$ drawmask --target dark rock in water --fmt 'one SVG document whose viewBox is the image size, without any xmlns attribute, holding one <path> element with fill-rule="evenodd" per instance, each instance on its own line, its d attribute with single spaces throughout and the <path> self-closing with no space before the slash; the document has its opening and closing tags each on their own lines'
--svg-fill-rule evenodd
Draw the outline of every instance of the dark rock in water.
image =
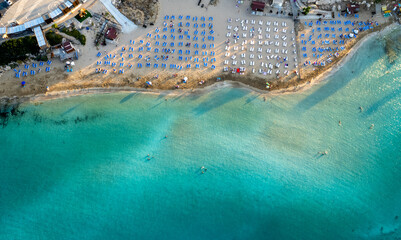
<svg viewBox="0 0 401 240">
<path fill-rule="evenodd" d="M 24 112 L 19 110 L 18 108 L 21 101 L 19 98 L 4 98 L 0 99 L 0 126 L 4 127 L 3 128 L 7 126 L 8 122 L 10 117 L 15 116 L 21 116 L 25 113 Z"/>
<path fill-rule="evenodd" d="M 393 39 L 391 37 L 387 37 L 386 39 L 385 37 L 385 50 L 390 64 L 393 64 L 398 57 L 398 53 L 400 52 L 401 48 L 401 43 L 399 38 Z"/>
</svg>

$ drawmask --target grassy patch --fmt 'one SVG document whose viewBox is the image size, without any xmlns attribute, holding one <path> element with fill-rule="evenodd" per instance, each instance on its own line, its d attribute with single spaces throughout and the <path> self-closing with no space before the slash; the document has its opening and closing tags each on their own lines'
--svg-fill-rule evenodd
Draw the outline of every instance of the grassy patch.
<svg viewBox="0 0 401 240">
<path fill-rule="evenodd" d="M 92 17 L 91 13 L 89 11 L 85 10 L 85 15 L 81 17 L 80 16 L 79 12 L 75 17 L 80 23 L 81 21 L 81 23 L 89 17 Z"/>
<path fill-rule="evenodd" d="M 51 46 L 52 46 L 56 45 L 61 44 L 62 40 L 63 37 L 57 34 L 51 30 L 45 34 L 47 40 Z"/>
<path fill-rule="evenodd" d="M 61 32 L 62 32 L 75 38 L 83 45 L 87 44 L 86 43 L 86 39 L 85 35 L 81 34 L 77 29 L 68 30 L 67 28 L 63 28 L 62 30 L 61 28 Z"/>
<path fill-rule="evenodd" d="M 24 60 L 28 58 L 26 55 L 29 54 L 37 55 L 38 54 L 40 49 L 37 42 L 36 38 L 31 36 L 15 39 L 11 39 L 4 42 L 0 45 L 0 51 L 1 55 L 0 60 L 0 65 L 5 65 L 11 62 L 20 60 Z"/>
</svg>

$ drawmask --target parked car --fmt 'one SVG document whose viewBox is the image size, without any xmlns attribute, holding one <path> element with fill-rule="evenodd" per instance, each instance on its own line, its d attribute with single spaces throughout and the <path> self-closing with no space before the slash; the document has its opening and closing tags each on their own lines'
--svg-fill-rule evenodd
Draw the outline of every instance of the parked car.
<svg viewBox="0 0 401 240">
<path fill-rule="evenodd" d="M 10 6 L 14 3 L 10 0 L 5 0 L 6 3 Z"/>
</svg>

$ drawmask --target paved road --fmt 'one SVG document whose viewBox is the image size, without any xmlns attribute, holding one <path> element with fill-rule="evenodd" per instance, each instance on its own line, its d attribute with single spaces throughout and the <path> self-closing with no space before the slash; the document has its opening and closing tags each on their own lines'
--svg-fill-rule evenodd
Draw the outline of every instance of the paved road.
<svg viewBox="0 0 401 240">
<path fill-rule="evenodd" d="M 136 29 L 137 27 L 133 22 L 126 17 L 116 8 L 114 6 L 111 2 L 110 0 L 100 0 L 107 9 L 119 23 L 122 27 L 122 32 L 124 33 L 128 33 Z"/>
</svg>

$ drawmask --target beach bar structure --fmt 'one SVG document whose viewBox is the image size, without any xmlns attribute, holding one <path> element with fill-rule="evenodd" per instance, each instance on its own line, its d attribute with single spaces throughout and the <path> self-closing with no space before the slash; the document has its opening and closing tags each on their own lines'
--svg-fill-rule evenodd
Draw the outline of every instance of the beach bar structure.
<svg viewBox="0 0 401 240">
<path fill-rule="evenodd" d="M 80 3 L 80 1 L 78 0 L 71 0 L 72 3 L 74 7 L 77 7 Z"/>
<path fill-rule="evenodd" d="M 347 4 L 347 10 L 348 14 L 353 14 L 358 13 L 360 9 L 360 5 L 356 4 Z"/>
<path fill-rule="evenodd" d="M 106 32 L 105 35 L 106 40 L 113 41 L 116 39 L 118 34 L 117 35 L 117 30 L 113 27 L 109 27 Z"/>
<path fill-rule="evenodd" d="M 66 14 L 71 11 L 71 8 L 68 6 L 72 6 L 72 3 L 68 1 L 67 2 L 69 3 L 67 7 L 66 1 L 65 3 L 61 3 L 59 6 L 59 9 L 63 12 L 61 13 Z"/>
<path fill-rule="evenodd" d="M 46 14 L 42 15 L 43 18 L 46 24 L 49 24 L 53 22 L 53 20 L 47 12 Z"/>
<path fill-rule="evenodd" d="M 256 11 L 263 12 L 265 7 L 265 3 L 263 2 L 256 1 L 252 1 L 251 6 L 252 11 Z"/>
</svg>

